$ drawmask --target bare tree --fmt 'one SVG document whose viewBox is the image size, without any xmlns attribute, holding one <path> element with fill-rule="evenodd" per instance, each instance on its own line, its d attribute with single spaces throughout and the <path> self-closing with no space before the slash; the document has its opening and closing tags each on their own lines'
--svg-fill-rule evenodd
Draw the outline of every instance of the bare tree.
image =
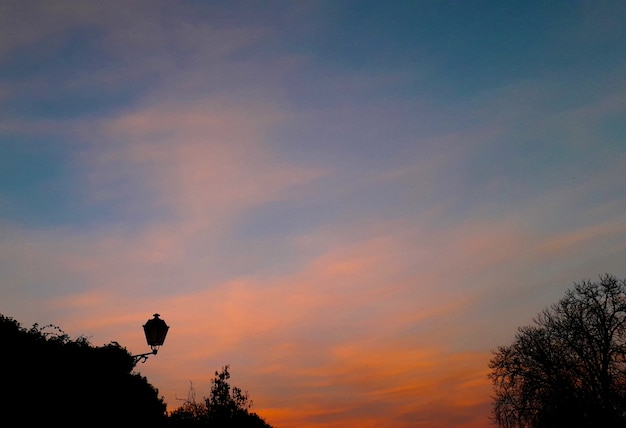
<svg viewBox="0 0 626 428">
<path fill-rule="evenodd" d="M 574 285 L 559 302 L 540 313 L 533 325 L 519 328 L 512 344 L 496 349 L 489 365 L 491 371 L 489 375 L 495 390 L 493 417 L 498 426 L 510 428 L 579 427 L 622 427 L 626 422 L 626 281 L 607 274 L 600 277 L 597 282 L 587 280 Z"/>
</svg>

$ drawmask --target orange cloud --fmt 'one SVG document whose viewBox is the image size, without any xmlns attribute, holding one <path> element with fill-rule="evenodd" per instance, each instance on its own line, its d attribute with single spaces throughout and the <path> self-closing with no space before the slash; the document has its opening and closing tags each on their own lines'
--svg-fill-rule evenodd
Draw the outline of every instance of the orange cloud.
<svg viewBox="0 0 626 428">
<path fill-rule="evenodd" d="M 307 426 L 321 426 L 335 419 L 336 423 L 381 423 L 385 417 L 366 412 L 370 406 L 390 406 L 384 414 L 416 414 L 436 405 L 446 412 L 448 407 L 471 409 L 488 401 L 485 367 L 489 357 L 483 353 L 457 353 L 448 342 L 455 336 L 449 330 L 431 331 L 412 336 L 403 332 L 406 328 L 420 330 L 422 324 L 429 329 L 462 308 L 463 299 L 455 299 L 442 306 L 437 294 L 444 292 L 430 283 L 390 283 L 387 278 L 399 266 L 386 260 L 399 250 L 397 241 L 387 238 L 359 242 L 322 255 L 297 274 L 286 278 L 247 278 L 207 288 L 197 293 L 178 297 L 169 304 L 181 335 L 171 339 L 168 345 L 185 360 L 186 373 L 164 357 L 158 369 L 178 373 L 178 378 L 192 377 L 199 392 L 208 382 L 213 370 L 230 359 L 255 395 L 259 413 L 272 415 L 271 422 L 277 426 L 296 424 Z M 167 390 L 168 397 L 183 392 Z M 280 391 L 274 390 L 273 383 L 281 384 Z M 359 314 L 364 308 L 368 308 L 361 319 Z M 298 415 L 289 415 L 289 408 Z"/>
</svg>

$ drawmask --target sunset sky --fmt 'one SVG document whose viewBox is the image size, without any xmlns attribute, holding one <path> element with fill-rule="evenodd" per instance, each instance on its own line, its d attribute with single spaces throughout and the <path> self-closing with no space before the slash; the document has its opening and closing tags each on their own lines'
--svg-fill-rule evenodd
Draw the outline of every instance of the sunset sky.
<svg viewBox="0 0 626 428">
<path fill-rule="evenodd" d="M 625 1 L 87 1 L 0 1 L 0 312 L 26 326 L 56 324 L 72 337 L 85 336 L 97 347 L 116 340 L 134 354 L 149 351 L 141 327 L 156 311 L 171 326 L 164 348 L 137 369 L 163 395 L 170 409 L 180 406 L 192 383 L 198 399 L 209 394 L 213 373 L 229 363 L 233 384 L 249 391 L 256 412 L 276 428 L 299 427 L 490 427 L 492 387 L 486 377 L 492 349 L 511 342 L 518 326 L 530 324 L 537 313 L 560 298 L 573 283 L 607 273 L 626 278 L 626 5 Z"/>
</svg>

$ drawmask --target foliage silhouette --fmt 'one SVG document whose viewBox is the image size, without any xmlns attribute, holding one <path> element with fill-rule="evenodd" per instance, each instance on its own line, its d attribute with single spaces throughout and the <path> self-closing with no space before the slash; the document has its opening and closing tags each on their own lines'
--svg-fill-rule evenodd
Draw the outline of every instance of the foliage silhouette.
<svg viewBox="0 0 626 428">
<path fill-rule="evenodd" d="M 519 328 L 512 345 L 500 347 L 495 351 L 489 365 L 491 371 L 489 375 L 495 390 L 493 417 L 498 426 L 509 428 L 603 427 L 608 428 L 626 426 L 626 281 L 605 273 L 597 282 L 585 281 L 574 284 L 574 288 L 566 292 L 565 297 L 539 314 L 533 325 Z"/>
<path fill-rule="evenodd" d="M 37 324 L 26 330 L 15 320 L 0 314 L 0 341 L 3 347 L 0 353 L 0 367 L 3 381 L 0 390 L 0 426 L 31 426 L 44 425 L 76 426 L 93 425 L 104 426 L 117 424 L 159 427 L 229 427 L 272 428 L 260 416 L 249 411 L 252 405 L 247 393 L 229 384 L 230 375 L 228 366 L 223 367 L 220 373 L 216 372 L 212 382 L 211 395 L 201 405 L 190 399 L 182 406 L 168 415 L 163 398 L 158 396 L 158 390 L 148 383 L 146 378 L 133 371 L 136 363 L 130 353 L 116 342 L 99 347 L 93 347 L 84 336 L 73 340 L 58 327 L 51 325 L 41 327 Z"/>
<path fill-rule="evenodd" d="M 158 426 L 163 426 L 166 421 L 166 406 L 162 398 L 158 398 L 158 391 L 148 383 L 145 377 L 133 372 L 134 362 L 130 353 L 115 342 L 99 347 L 93 347 L 84 336 L 72 341 L 59 327 L 49 326 L 41 328 L 36 323 L 31 329 L 26 329 L 13 319 L 0 314 L 0 340 L 4 349 L 0 353 L 0 367 L 3 371 L 0 393 L 0 407 L 2 411 L 0 426 L 35 426 L 40 425 L 81 426 L 97 423 L 100 427 L 119 423 Z"/>
<path fill-rule="evenodd" d="M 171 427 L 204 427 L 227 428 L 233 427 L 256 428 L 272 428 L 260 416 L 250 411 L 252 404 L 247 393 L 236 387 L 231 387 L 229 383 L 230 376 L 228 364 L 220 372 L 216 372 L 212 383 L 210 396 L 204 398 L 204 403 L 196 403 L 194 398 L 188 399 L 184 404 L 169 415 L 169 422 Z"/>
</svg>

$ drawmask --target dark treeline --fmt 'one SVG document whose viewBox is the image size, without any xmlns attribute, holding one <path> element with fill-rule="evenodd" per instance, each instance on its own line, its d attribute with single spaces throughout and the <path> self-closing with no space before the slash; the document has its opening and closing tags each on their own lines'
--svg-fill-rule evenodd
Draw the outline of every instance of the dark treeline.
<svg viewBox="0 0 626 428">
<path fill-rule="evenodd" d="M 228 383 L 229 375 L 228 366 L 217 372 L 212 385 L 211 394 L 200 403 L 188 402 L 171 413 L 166 412 L 166 403 L 147 379 L 134 371 L 135 361 L 127 350 L 115 342 L 102 346 L 92 346 L 84 336 L 73 340 L 56 326 L 41 327 L 36 324 L 28 330 L 11 318 L 0 315 L 0 366 L 2 370 L 2 387 L 0 391 L 1 426 L 34 426 L 48 424 L 63 426 L 82 426 L 97 422 L 98 426 L 117 425 L 131 425 L 161 427 L 231 427 L 272 428 L 261 417 L 250 411 L 251 403 L 246 393 Z"/>
<path fill-rule="evenodd" d="M 531 325 L 519 327 L 512 344 L 498 347 L 493 353 L 489 366 L 491 370 L 489 375 L 495 390 L 493 413 L 494 422 L 503 428 L 626 428 L 626 279 L 620 279 L 610 274 L 600 275 L 597 281 L 583 280 L 567 291 L 562 299 L 537 315 Z"/>
</svg>

